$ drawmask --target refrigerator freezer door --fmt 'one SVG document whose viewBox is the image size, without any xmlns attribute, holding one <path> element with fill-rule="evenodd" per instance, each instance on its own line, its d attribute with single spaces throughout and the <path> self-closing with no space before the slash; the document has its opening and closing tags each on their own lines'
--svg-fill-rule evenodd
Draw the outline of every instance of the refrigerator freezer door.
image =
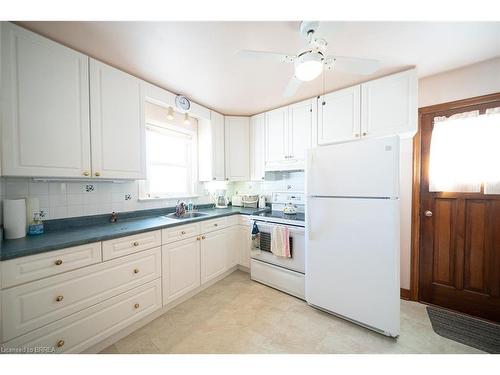
<svg viewBox="0 0 500 375">
<path fill-rule="evenodd" d="M 383 137 L 314 148 L 309 151 L 306 168 L 306 195 L 331 196 L 374 197 L 399 197 L 399 136 Z"/>
<path fill-rule="evenodd" d="M 399 200 L 385 199 L 325 198 L 308 198 L 306 206 L 306 217 L 308 229 L 306 235 L 306 299 L 308 303 L 324 309 L 392 336 L 399 335 L 399 295 L 400 291 L 399 274 Z"/>
</svg>

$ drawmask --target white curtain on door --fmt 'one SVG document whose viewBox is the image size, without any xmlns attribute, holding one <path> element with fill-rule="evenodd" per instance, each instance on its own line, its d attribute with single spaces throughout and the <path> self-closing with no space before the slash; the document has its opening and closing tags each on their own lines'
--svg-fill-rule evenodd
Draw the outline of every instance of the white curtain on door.
<svg viewBox="0 0 500 375">
<path fill-rule="evenodd" d="M 480 192 L 482 183 L 485 183 L 485 194 L 499 194 L 500 188 L 500 108 L 495 108 L 482 115 L 477 111 L 468 112 L 446 117 L 434 117 L 434 127 L 431 139 L 429 174 L 429 191 L 458 192 Z"/>
</svg>

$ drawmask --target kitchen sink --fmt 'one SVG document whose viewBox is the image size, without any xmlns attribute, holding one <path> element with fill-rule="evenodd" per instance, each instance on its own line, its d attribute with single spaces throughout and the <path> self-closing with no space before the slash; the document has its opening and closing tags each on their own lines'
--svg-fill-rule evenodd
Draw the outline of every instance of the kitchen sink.
<svg viewBox="0 0 500 375">
<path fill-rule="evenodd" d="M 200 217 L 208 215 L 207 213 L 197 212 L 188 212 L 178 216 L 177 217 L 175 213 L 170 213 L 172 214 L 165 215 L 165 217 L 173 219 L 178 219 L 178 220 L 194 218 Z"/>
</svg>

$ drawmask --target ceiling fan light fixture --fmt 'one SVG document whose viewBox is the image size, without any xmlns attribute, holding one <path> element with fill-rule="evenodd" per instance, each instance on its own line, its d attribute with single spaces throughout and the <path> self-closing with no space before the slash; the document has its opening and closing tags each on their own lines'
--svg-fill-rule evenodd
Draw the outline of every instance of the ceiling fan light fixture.
<svg viewBox="0 0 500 375">
<path fill-rule="evenodd" d="M 167 119 L 170 120 L 174 120 L 174 112 L 173 107 L 169 106 L 171 107 L 168 107 L 167 115 Z"/>
<path fill-rule="evenodd" d="M 295 75 L 299 80 L 304 81 L 310 81 L 314 79 L 320 75 L 323 69 L 323 55 L 318 52 L 306 52 L 305 54 L 299 55 L 295 62 Z"/>
</svg>

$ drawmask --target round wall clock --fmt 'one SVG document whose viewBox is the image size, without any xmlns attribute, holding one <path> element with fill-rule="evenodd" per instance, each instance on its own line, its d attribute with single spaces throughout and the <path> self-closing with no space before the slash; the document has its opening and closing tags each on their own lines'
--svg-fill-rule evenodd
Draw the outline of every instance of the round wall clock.
<svg viewBox="0 0 500 375">
<path fill-rule="evenodd" d="M 190 108 L 190 103 L 189 99 L 184 96 L 181 95 L 177 95 L 175 99 L 175 103 L 176 107 L 184 111 L 188 111 Z"/>
</svg>

